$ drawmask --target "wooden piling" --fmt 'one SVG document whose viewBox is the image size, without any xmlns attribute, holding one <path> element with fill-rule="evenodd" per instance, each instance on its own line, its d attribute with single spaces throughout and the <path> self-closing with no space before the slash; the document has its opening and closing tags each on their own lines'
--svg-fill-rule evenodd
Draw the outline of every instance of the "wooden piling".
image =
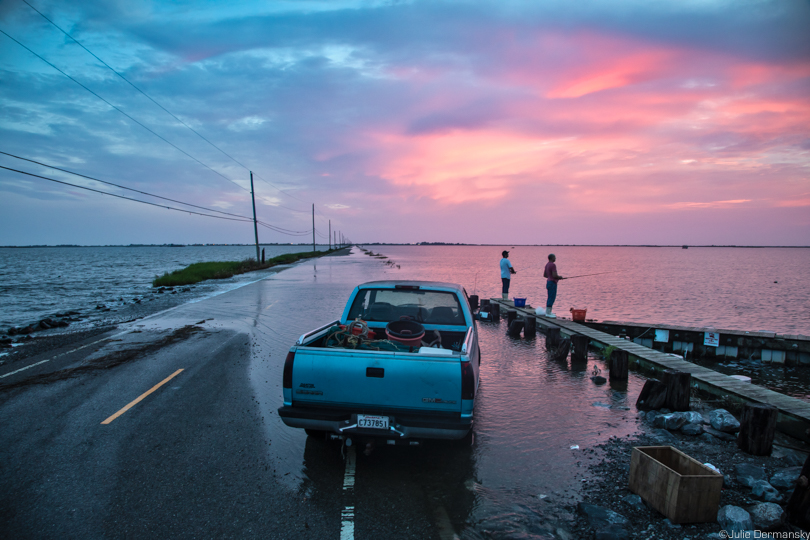
<svg viewBox="0 0 810 540">
<path fill-rule="evenodd" d="M 536 336 L 536 324 L 537 322 L 535 317 L 527 314 L 524 318 L 524 337 L 528 338 L 532 338 Z"/>
<path fill-rule="evenodd" d="M 587 361 L 589 340 L 588 337 L 580 334 L 576 334 L 571 337 L 573 348 L 571 355 L 572 362 L 580 362 Z"/>
<path fill-rule="evenodd" d="M 673 411 L 689 411 L 689 402 L 691 387 L 691 375 L 690 373 L 673 370 L 665 370 L 662 374 L 661 381 L 666 387 L 666 402 L 665 407 Z"/>
<path fill-rule="evenodd" d="M 558 362 L 562 362 L 567 360 L 568 355 L 571 348 L 571 340 L 567 338 L 559 340 L 556 346 L 552 351 L 551 357 L 554 361 Z"/>
<path fill-rule="evenodd" d="M 613 352 L 609 360 L 610 364 L 609 375 L 609 380 L 628 380 L 629 362 L 627 350 L 616 349 Z"/>
<path fill-rule="evenodd" d="M 557 346 L 559 342 L 561 337 L 560 328 L 555 327 L 551 327 L 546 330 L 546 337 L 545 341 L 547 350 L 549 350 Z"/>
<path fill-rule="evenodd" d="M 808 456 L 802 468 L 793 492 L 786 506 L 785 510 L 788 523 L 806 530 L 810 530 L 810 456 Z"/>
<path fill-rule="evenodd" d="M 497 303 L 491 303 L 490 306 L 490 311 L 492 315 L 493 321 L 498 322 L 500 321 L 500 305 Z"/>
<path fill-rule="evenodd" d="M 473 312 L 479 309 L 479 296 L 477 295 L 470 295 L 469 298 L 470 305 L 471 309 Z"/>
<path fill-rule="evenodd" d="M 509 323 L 508 332 L 509 337 L 519 337 L 521 332 L 524 327 L 524 321 L 516 319 Z"/>
<path fill-rule="evenodd" d="M 513 309 L 509 309 L 511 310 L 507 310 L 507 325 L 510 326 L 513 321 L 517 318 L 517 311 Z"/>
<path fill-rule="evenodd" d="M 645 383 L 640 393 L 635 406 L 640 410 L 657 410 L 663 407 L 666 403 L 667 388 L 665 384 L 655 379 L 648 379 Z"/>
<path fill-rule="evenodd" d="M 757 403 L 745 403 L 743 409 L 740 422 L 740 429 L 737 440 L 738 447 L 745 452 L 757 456 L 767 456 L 771 454 L 778 414 L 778 409 L 772 405 Z"/>
</svg>

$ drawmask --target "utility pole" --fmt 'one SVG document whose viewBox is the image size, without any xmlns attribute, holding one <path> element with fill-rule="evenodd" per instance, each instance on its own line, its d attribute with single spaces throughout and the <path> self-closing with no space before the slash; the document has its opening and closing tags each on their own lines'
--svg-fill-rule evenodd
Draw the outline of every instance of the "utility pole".
<svg viewBox="0 0 810 540">
<path fill-rule="evenodd" d="M 312 205 L 312 228 L 313 248 L 313 252 L 317 251 L 316 250 L 315 228 L 315 220 L 314 211 L 315 213 L 314 202 Z"/>
<path fill-rule="evenodd" d="M 328 220 L 329 224 L 329 231 L 328 236 L 329 246 L 329 250 L 333 249 L 332 248 L 332 239 L 331 224 L 331 220 Z"/>
<path fill-rule="evenodd" d="M 251 192 L 253 212 L 254 230 L 255 235 L 256 255 L 256 259 L 257 265 L 261 263 L 260 257 L 259 244 L 257 224 L 255 204 L 254 186 L 253 179 L 253 175 L 251 170 L 250 172 Z"/>
</svg>

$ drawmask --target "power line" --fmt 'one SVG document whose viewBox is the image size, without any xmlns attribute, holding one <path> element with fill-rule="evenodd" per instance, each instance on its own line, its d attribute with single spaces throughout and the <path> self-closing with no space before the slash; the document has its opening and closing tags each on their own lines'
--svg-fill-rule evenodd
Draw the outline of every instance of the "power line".
<svg viewBox="0 0 810 540">
<path fill-rule="evenodd" d="M 260 225 L 274 231 L 291 236 L 309 236 L 311 233 L 311 231 L 307 231 L 300 233 L 292 233 L 280 231 L 276 228 L 267 224 L 260 222 L 256 222 Z"/>
<path fill-rule="evenodd" d="M 214 148 L 233 161 L 245 169 L 250 170 L 249 168 L 205 137 L 182 120 L 117 71 L 71 35 L 34 7 L 26 0 L 21 0 L 48 22 L 69 38 L 106 67 L 137 91 L 151 101 L 157 106 Z M 280 188 L 262 177 L 256 173 L 255 176 L 275 189 L 288 196 L 302 202 L 306 202 Z M 290 208 L 286 208 L 295 211 L 299 211 Z"/>
<path fill-rule="evenodd" d="M 108 182 L 60 168 L 51 166 L 32 160 L 24 158 L 0 151 L 0 153 L 74 175 L 109 185 L 184 205 L 232 216 L 231 218 L 211 215 L 180 208 L 171 207 L 103 191 L 92 188 L 55 179 L 0 165 L 0 168 L 26 175 L 47 180 L 65 185 L 127 200 L 167 209 L 179 211 L 202 216 L 235 221 L 252 222 L 252 218 L 208 208 L 160 196 Z M 312 230 L 300 231 L 295 231 L 272 225 L 261 221 L 256 221 L 261 225 L 276 232 L 292 236 L 305 236 L 310 234 Z"/>
<path fill-rule="evenodd" d="M 272 228 L 281 232 L 292 234 L 311 234 L 311 229 L 300 231 L 287 229 L 266 223 L 257 219 L 257 222 L 269 228 Z"/>
<path fill-rule="evenodd" d="M 186 209 L 178 208 L 137 199 L 103 191 L 96 189 L 51 178 L 23 171 L 0 165 L 0 169 L 4 169 L 21 174 L 38 178 L 69 186 L 127 200 L 158 207 L 202 216 L 235 221 L 252 221 L 251 219 L 235 218 L 205 214 Z"/>
<path fill-rule="evenodd" d="M 209 211 L 242 218 L 251 219 L 247 216 L 243 216 L 201 206 L 157 195 L 103 180 L 44 163 L 5 152 L 0 150 L 0 154 L 5 155 L 45 167 L 63 172 L 112 186 L 168 201 Z"/>
<path fill-rule="evenodd" d="M 250 191 L 223 175 L 171 142 L 166 139 L 139 121 L 134 118 L 93 91 L 41 56 L 1 29 L 1 33 L 25 49 L 87 91 L 110 106 L 111 107 L 131 120 L 157 137 L 196 162 L 206 168 L 245 191 Z"/>
</svg>

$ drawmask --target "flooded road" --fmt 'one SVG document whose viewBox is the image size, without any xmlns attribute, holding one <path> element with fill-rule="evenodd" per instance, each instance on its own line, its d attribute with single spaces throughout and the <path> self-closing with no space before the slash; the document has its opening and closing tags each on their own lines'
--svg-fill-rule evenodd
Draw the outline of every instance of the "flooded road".
<svg viewBox="0 0 810 540">
<path fill-rule="evenodd" d="M 601 360 L 594 358 L 580 365 L 553 362 L 547 357 L 542 334 L 535 339 L 507 337 L 505 323 L 479 323 L 482 358 L 481 382 L 476 404 L 475 441 L 471 449 L 448 443 L 433 442 L 419 448 L 379 447 L 369 456 L 357 455 L 355 493 L 355 535 L 359 538 L 377 537 L 377 532 L 425 534 L 445 519 L 460 538 L 494 537 L 521 529 L 536 534 L 551 533 L 568 519 L 565 505 L 575 502 L 590 447 L 613 436 L 625 436 L 638 428 L 633 404 L 643 381 L 632 374 L 628 384 L 596 386 L 589 380 L 595 367 L 605 372 Z M 354 250 L 352 255 L 308 261 L 260 283 L 229 293 L 218 305 L 223 314 L 210 311 L 210 302 L 200 306 L 199 317 L 215 317 L 210 326 L 224 325 L 251 336 L 250 380 L 258 403 L 278 480 L 291 493 L 310 498 L 333 492 L 336 484 L 343 481 L 345 462 L 340 446 L 310 439 L 300 430 L 286 427 L 275 413 L 281 402 L 281 370 L 286 353 L 299 335 L 339 317 L 353 287 L 360 282 L 390 278 L 383 263 Z M 416 513 L 404 514 L 402 500 L 408 500 Z M 165 316 L 153 324 L 166 324 Z"/>
<path fill-rule="evenodd" d="M 625 436 L 639 429 L 633 404 L 643 381 L 632 374 L 626 384 L 597 386 L 589 379 L 594 369 L 606 371 L 600 359 L 592 358 L 578 366 L 549 360 L 541 333 L 534 339 L 507 337 L 505 323 L 479 323 L 482 364 L 475 414 L 475 440 L 471 448 L 448 442 L 430 442 L 418 447 L 378 447 L 369 455 L 306 436 L 304 431 L 286 427 L 275 413 L 282 401 L 281 378 L 285 355 L 299 335 L 339 317 L 353 287 L 361 282 L 390 278 L 382 262 L 353 249 L 352 254 L 306 261 L 263 280 L 207 300 L 189 304 L 119 328 L 118 341 L 144 340 L 192 326 L 202 329 L 171 349 L 118 368 L 89 382 L 72 379 L 47 388 L 38 386 L 6 398 L 0 408 L 0 419 L 13 424 L 21 437 L 37 422 L 60 422 L 60 413 L 17 426 L 19 412 L 48 392 L 49 403 L 58 403 L 66 392 L 87 403 L 81 409 L 93 415 L 82 423 L 82 440 L 59 444 L 66 470 L 71 468 L 71 451 L 86 462 L 93 452 L 82 450 L 99 436 L 98 421 L 130 400 L 128 389 L 116 400 L 114 385 L 124 388 L 135 380 L 145 389 L 177 369 L 187 369 L 112 424 L 122 437 L 105 443 L 118 449 L 117 458 L 105 464 L 114 480 L 103 494 L 98 484 L 82 485 L 82 474 L 72 473 L 76 493 L 99 492 L 96 503 L 85 502 L 88 524 L 80 531 L 101 532 L 110 537 L 127 536 L 122 531 L 159 531 L 176 537 L 207 536 L 282 538 L 434 538 L 439 539 L 562 538 L 593 452 L 593 446 L 613 436 Z M 57 520 L 60 532 L 74 532 L 72 514 L 50 509 L 47 520 Z M 12 461 L 26 453 L 15 441 L 7 441 Z M 39 461 L 45 464 L 56 449 L 47 447 Z M 102 405 L 93 401 L 101 395 L 119 406 Z M 109 343 L 92 353 L 98 355 L 121 344 Z M 59 433 L 71 431 L 60 424 Z"/>
</svg>

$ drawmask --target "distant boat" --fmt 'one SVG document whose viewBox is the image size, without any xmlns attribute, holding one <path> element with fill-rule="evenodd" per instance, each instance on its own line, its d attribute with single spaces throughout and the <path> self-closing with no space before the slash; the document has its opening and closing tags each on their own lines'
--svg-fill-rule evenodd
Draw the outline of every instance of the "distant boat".
<svg viewBox="0 0 810 540">
<path fill-rule="evenodd" d="M 689 246 L 688 245 L 684 245 L 683 244 L 682 249 L 688 249 Z"/>
</svg>

